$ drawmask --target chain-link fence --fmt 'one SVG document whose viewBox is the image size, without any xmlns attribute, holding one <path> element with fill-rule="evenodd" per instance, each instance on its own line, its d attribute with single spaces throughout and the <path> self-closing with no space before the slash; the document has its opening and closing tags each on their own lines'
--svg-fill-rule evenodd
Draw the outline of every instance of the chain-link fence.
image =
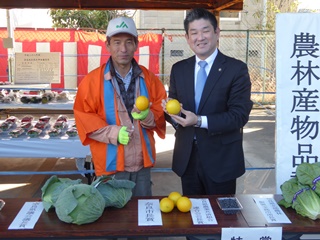
<svg viewBox="0 0 320 240">
<path fill-rule="evenodd" d="M 252 100 L 258 104 L 274 104 L 276 87 L 275 76 L 275 63 L 275 36 L 274 31 L 229 31 L 221 31 L 221 34 L 219 44 L 219 49 L 225 54 L 243 61 L 248 64 L 250 74 L 252 83 Z M 172 64 L 178 61 L 193 55 L 193 53 L 189 47 L 185 39 L 185 34 L 184 30 L 163 30 L 164 38 L 161 59 L 161 78 L 165 85 L 169 83 L 169 76 Z"/>
<path fill-rule="evenodd" d="M 275 35 L 274 31 L 230 30 L 224 31 L 222 30 L 220 35 L 219 48 L 223 53 L 232 57 L 242 60 L 243 62 L 247 63 L 249 70 L 252 83 L 252 100 L 257 104 L 274 104 L 275 102 L 276 81 L 275 76 L 276 63 L 275 46 Z M 160 78 L 164 84 L 169 84 L 169 82 L 171 67 L 175 62 L 189 57 L 194 54 L 186 42 L 184 30 L 178 30 L 162 29 L 164 39 L 160 56 Z M 139 30 L 140 35 L 151 30 Z"/>
<path fill-rule="evenodd" d="M 275 104 L 275 92 L 276 88 L 275 75 L 276 64 L 275 57 L 275 35 L 274 31 L 232 30 L 221 31 L 219 45 L 219 49 L 225 54 L 241 60 L 247 63 L 252 81 L 252 100 L 258 104 Z M 184 30 L 162 29 L 138 29 L 139 34 L 153 33 L 163 35 L 163 41 L 159 56 L 159 77 L 164 84 L 168 85 L 170 76 L 171 66 L 178 61 L 190 57 L 193 53 L 186 42 Z M 70 29 L 58 30 L 50 32 L 43 30 L 43 35 L 40 29 L 37 29 L 37 36 L 43 36 L 42 42 L 51 41 L 58 37 L 57 41 L 62 41 L 68 44 L 62 48 L 68 50 L 68 54 L 64 53 L 64 70 L 70 69 L 67 64 L 72 64 L 76 61 L 83 58 L 85 54 L 77 52 L 73 54 L 72 49 L 76 47 L 71 42 L 76 42 L 75 35 L 71 36 Z M 63 76 L 65 82 L 79 82 L 86 74 L 82 74 L 78 72 L 71 72 Z M 35 49 L 27 44 L 21 49 L 15 52 L 30 52 L 35 51 L 39 52 L 43 48 L 46 52 L 46 46 L 44 42 L 39 48 Z M 8 54 L 0 50 L 0 68 L 8 68 L 6 62 L 8 58 Z M 86 56 L 90 61 L 94 62 L 99 52 L 105 53 L 104 46 L 99 46 L 95 48 L 96 54 Z M 0 79 L 0 81 L 8 80 L 8 70 L 3 70 Z M 100 31 L 96 31 L 96 38 L 105 38 L 105 30 Z M 90 70 L 100 64 L 97 61 L 87 69 Z M 33 36 L 23 36 L 27 41 L 31 41 Z M 0 38 L 6 38 L 4 34 L 0 34 Z M 60 51 L 51 47 L 50 51 Z M 105 60 L 108 56 L 108 54 L 102 56 Z M 85 41 L 93 41 L 88 37 Z M 15 35 L 20 34 L 16 30 Z M 19 43 L 15 46 L 19 48 Z M 86 37 L 84 34 L 80 37 Z"/>
</svg>

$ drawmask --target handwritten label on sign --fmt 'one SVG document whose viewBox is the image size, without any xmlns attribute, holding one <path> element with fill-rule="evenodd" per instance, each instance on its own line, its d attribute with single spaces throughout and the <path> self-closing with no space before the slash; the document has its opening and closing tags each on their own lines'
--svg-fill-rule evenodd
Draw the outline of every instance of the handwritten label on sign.
<svg viewBox="0 0 320 240">
<path fill-rule="evenodd" d="M 266 219 L 268 223 L 291 223 L 291 222 L 282 210 L 276 201 L 272 198 L 254 198 L 254 200 L 260 210 Z"/>
<path fill-rule="evenodd" d="M 41 214 L 44 208 L 42 202 L 26 202 L 21 209 L 13 221 L 10 225 L 8 229 L 33 229 Z"/>
<path fill-rule="evenodd" d="M 157 226 L 162 225 L 162 220 L 161 213 L 159 205 L 159 200 L 157 199 L 141 199 L 139 200 L 138 201 L 138 225 L 141 226 Z"/>
<path fill-rule="evenodd" d="M 192 204 L 191 214 L 194 226 L 195 225 L 206 225 L 217 224 L 217 221 L 213 212 L 209 199 L 206 198 L 198 199 L 191 198 Z"/>
</svg>

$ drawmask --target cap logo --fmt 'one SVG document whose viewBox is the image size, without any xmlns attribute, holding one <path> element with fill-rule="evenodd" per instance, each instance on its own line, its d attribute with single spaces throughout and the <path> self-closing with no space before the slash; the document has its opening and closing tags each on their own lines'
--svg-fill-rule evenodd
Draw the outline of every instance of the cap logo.
<svg viewBox="0 0 320 240">
<path fill-rule="evenodd" d="M 116 25 L 116 28 L 128 28 L 127 24 L 123 21 L 120 25 Z"/>
</svg>

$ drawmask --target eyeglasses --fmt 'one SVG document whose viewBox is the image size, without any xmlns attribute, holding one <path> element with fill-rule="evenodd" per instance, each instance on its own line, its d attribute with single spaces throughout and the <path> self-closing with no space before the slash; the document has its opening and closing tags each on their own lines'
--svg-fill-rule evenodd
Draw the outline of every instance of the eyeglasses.
<svg viewBox="0 0 320 240">
<path fill-rule="evenodd" d="M 0 199 L 0 211 L 1 211 L 5 204 L 4 200 Z"/>
</svg>

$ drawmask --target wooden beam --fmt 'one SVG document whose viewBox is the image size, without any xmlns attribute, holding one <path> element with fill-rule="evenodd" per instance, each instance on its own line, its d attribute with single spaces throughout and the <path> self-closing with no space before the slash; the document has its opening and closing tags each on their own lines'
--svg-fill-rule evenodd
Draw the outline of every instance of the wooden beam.
<svg viewBox="0 0 320 240">
<path fill-rule="evenodd" d="M 238 9 L 240 6 L 242 11 L 243 0 L 174 0 L 176 1 L 170 0 L 107 0 L 109 1 L 103 0 L 31 0 L 33 1 L 25 0 L 0 0 L 0 8 L 10 9 L 11 8 L 43 8 L 66 9 L 75 9 L 118 10 L 134 9 L 149 10 L 186 10 L 197 7 L 204 8 L 215 11 L 228 10 L 233 9 L 233 6 L 237 4 Z"/>
<path fill-rule="evenodd" d="M 219 0 L 219 4 L 218 4 L 215 6 L 214 7 L 215 11 L 220 11 L 233 9 L 231 8 L 235 5 L 237 5 L 238 7 L 242 6 L 241 7 L 240 11 L 241 10 L 243 9 L 243 0 Z"/>
<path fill-rule="evenodd" d="M 237 3 L 231 6 L 226 9 L 220 10 L 223 11 L 242 11 L 243 9 L 243 2 L 239 3 Z"/>
</svg>

